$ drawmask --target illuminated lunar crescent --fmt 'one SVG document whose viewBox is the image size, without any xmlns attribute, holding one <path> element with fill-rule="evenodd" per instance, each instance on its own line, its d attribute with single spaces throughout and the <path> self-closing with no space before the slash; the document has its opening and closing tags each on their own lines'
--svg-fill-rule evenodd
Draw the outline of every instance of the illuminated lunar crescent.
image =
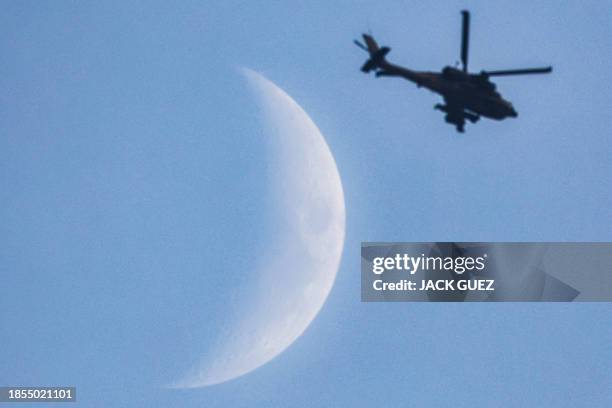
<svg viewBox="0 0 612 408">
<path fill-rule="evenodd" d="M 275 151 L 273 156 L 277 167 L 273 179 L 278 208 L 275 218 L 280 226 L 263 259 L 258 284 L 252 289 L 253 297 L 248 304 L 248 309 L 223 337 L 219 349 L 172 386 L 179 388 L 201 387 L 221 383 L 249 373 L 268 362 L 285 350 L 302 334 L 317 315 L 331 290 L 339 267 L 345 234 L 345 205 L 342 185 L 335 161 L 323 136 L 309 116 L 286 92 L 258 73 L 245 69 L 243 73 L 258 97 L 268 129 L 265 134 Z"/>
</svg>

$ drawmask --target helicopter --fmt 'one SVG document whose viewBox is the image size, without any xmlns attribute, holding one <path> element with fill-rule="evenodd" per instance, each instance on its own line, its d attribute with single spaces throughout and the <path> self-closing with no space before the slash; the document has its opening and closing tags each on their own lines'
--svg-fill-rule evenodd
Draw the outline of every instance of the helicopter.
<svg viewBox="0 0 612 408">
<path fill-rule="evenodd" d="M 496 85 L 490 80 L 491 77 L 532 74 L 545 74 L 553 72 L 551 67 L 487 71 L 483 70 L 478 73 L 468 73 L 468 57 L 470 22 L 470 13 L 466 10 L 462 10 L 462 28 L 460 57 L 461 61 L 461 69 L 449 66 L 445 67 L 439 72 L 416 71 L 387 62 L 386 56 L 392 49 L 386 46 L 380 47 L 371 34 L 362 34 L 365 45 L 357 40 L 353 40 L 357 46 L 369 53 L 369 59 L 361 66 L 361 71 L 365 73 L 374 72 L 376 77 L 400 77 L 415 83 L 419 87 L 423 87 L 441 95 L 444 99 L 444 104 L 436 104 L 434 108 L 445 113 L 445 121 L 455 126 L 457 131 L 461 133 L 465 131 L 466 120 L 474 124 L 482 117 L 498 120 L 502 120 L 511 117 L 515 118 L 519 115 L 510 101 L 504 99 L 496 89 Z"/>
</svg>

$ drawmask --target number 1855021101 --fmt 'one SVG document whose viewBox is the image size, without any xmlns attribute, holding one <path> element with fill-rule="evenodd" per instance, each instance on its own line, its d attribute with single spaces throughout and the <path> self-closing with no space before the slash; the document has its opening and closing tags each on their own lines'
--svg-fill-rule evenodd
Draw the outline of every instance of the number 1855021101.
<svg viewBox="0 0 612 408">
<path fill-rule="evenodd" d="M 33 401 L 60 402 L 71 402 L 76 401 L 76 391 L 75 387 L 0 387 L 0 402 L 29 402 Z"/>
</svg>

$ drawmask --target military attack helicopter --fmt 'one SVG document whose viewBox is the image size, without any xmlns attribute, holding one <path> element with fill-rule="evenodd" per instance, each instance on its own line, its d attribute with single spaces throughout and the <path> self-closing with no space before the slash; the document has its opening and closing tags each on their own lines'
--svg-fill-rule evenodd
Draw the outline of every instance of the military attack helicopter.
<svg viewBox="0 0 612 408">
<path fill-rule="evenodd" d="M 402 77 L 441 95 L 444 99 L 445 104 L 436 104 L 434 108 L 446 113 L 445 122 L 455 125 L 458 132 L 464 133 L 466 119 L 475 124 L 481 116 L 497 120 L 502 120 L 509 117 L 517 117 L 518 114 L 511 103 L 503 98 L 496 90 L 496 86 L 489 77 L 532 74 L 543 74 L 552 72 L 552 67 L 488 71 L 473 73 L 468 73 L 468 58 L 470 15 L 469 11 L 462 10 L 461 69 L 449 66 L 444 67 L 440 73 L 411 70 L 388 62 L 385 57 L 391 49 L 385 46 L 380 47 L 371 35 L 363 34 L 365 45 L 357 40 L 353 40 L 355 44 L 370 54 L 370 58 L 360 67 L 363 73 L 375 72 L 376 77 Z"/>
</svg>

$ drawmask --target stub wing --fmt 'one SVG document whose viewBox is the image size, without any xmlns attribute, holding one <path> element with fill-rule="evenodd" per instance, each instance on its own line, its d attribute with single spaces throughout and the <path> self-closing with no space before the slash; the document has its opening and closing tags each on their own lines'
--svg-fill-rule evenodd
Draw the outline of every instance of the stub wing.
<svg viewBox="0 0 612 408">
<path fill-rule="evenodd" d="M 445 98 L 446 105 L 437 104 L 434 108 L 446 113 L 445 120 L 446 122 L 455 126 L 458 132 L 462 133 L 465 131 L 465 127 L 466 119 L 473 123 L 477 122 L 480 118 L 478 115 L 471 112 L 466 111 L 465 107 L 447 98 Z"/>
</svg>

